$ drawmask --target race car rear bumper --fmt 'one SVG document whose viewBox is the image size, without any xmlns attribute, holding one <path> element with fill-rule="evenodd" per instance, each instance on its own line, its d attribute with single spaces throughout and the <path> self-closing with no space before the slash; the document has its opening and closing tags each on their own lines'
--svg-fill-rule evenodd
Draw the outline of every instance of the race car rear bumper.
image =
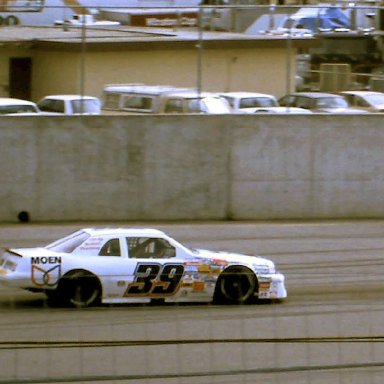
<svg viewBox="0 0 384 384">
<path fill-rule="evenodd" d="M 30 287 L 31 287 L 31 279 L 29 275 L 27 277 L 25 273 L 11 272 L 5 269 L 1 268 L 0 269 L 0 283 L 1 285 L 13 288 L 17 288 L 26 289 Z"/>
</svg>

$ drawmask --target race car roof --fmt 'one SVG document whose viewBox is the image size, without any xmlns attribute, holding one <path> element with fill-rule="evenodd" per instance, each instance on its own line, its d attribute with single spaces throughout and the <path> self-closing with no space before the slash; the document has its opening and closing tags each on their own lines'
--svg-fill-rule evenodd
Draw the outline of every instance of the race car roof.
<svg viewBox="0 0 384 384">
<path fill-rule="evenodd" d="M 143 236 L 141 235 L 154 236 L 165 235 L 165 233 L 159 230 L 151 228 L 111 228 L 105 227 L 107 228 L 85 228 L 81 230 L 85 232 L 92 236 L 109 235 L 114 235 L 135 236 Z"/>
</svg>

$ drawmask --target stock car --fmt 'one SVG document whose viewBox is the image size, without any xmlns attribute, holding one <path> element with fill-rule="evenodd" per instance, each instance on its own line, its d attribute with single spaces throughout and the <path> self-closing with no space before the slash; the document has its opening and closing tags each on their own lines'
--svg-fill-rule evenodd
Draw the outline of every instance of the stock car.
<svg viewBox="0 0 384 384">
<path fill-rule="evenodd" d="M 1 283 L 35 292 L 45 292 L 51 305 L 61 305 L 79 307 L 104 304 L 166 302 L 211 302 L 219 304 L 241 304 L 259 300 L 284 299 L 287 295 L 284 275 L 276 271 L 274 263 L 266 258 L 226 252 L 215 252 L 199 249 L 189 249 L 160 230 L 148 228 L 84 228 L 45 246 L 30 248 L 16 248 L 6 249 L 0 259 L 0 279 Z"/>
</svg>

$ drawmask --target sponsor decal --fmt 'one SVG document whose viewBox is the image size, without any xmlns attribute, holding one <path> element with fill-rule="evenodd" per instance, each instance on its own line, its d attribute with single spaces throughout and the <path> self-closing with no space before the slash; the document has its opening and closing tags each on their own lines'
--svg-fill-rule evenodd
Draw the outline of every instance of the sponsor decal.
<svg viewBox="0 0 384 384">
<path fill-rule="evenodd" d="M 213 259 L 212 262 L 214 265 L 219 266 L 227 266 L 228 264 L 229 263 L 225 260 L 219 259 Z"/>
<path fill-rule="evenodd" d="M 45 286 L 50 287 L 56 286 L 61 276 L 61 264 L 59 264 L 52 267 L 53 268 L 46 269 L 40 266 L 36 265 L 32 265 L 31 277 L 33 284 L 39 287 Z"/>
<path fill-rule="evenodd" d="M 31 260 L 32 267 L 31 268 L 31 277 L 33 284 L 39 287 L 48 286 L 46 287 L 51 287 L 56 286 L 61 276 L 61 257 L 55 256 L 32 257 Z M 46 267 L 47 264 L 49 268 Z"/>
<path fill-rule="evenodd" d="M 205 287 L 205 286 L 204 282 L 203 282 L 198 281 L 193 283 L 193 292 L 200 292 L 204 291 Z"/>
<path fill-rule="evenodd" d="M 80 249 L 85 250 L 99 249 L 103 241 L 103 238 L 89 238 L 80 248 Z"/>
<path fill-rule="evenodd" d="M 182 264 L 185 266 L 196 266 L 200 265 L 200 262 L 198 261 L 187 261 Z"/>
<path fill-rule="evenodd" d="M 50 256 L 48 257 L 32 257 L 31 259 L 31 263 L 32 265 L 39 264 L 61 264 L 61 257 L 54 256 Z"/>
<path fill-rule="evenodd" d="M 198 266 L 196 265 L 185 265 L 185 272 L 191 273 L 192 272 L 197 272 L 198 270 Z"/>
<path fill-rule="evenodd" d="M 199 274 L 200 273 L 209 274 L 213 275 L 217 275 L 221 272 L 223 268 L 222 265 L 210 264 L 203 264 L 198 267 Z"/>
<path fill-rule="evenodd" d="M 179 290 L 184 272 L 184 266 L 181 264 L 168 264 L 162 265 L 155 263 L 138 263 L 134 275 L 133 281 L 129 283 L 127 289 L 124 294 L 125 297 L 140 296 L 162 297 L 167 296 L 172 296 Z"/>
<path fill-rule="evenodd" d="M 260 282 L 259 285 L 259 289 L 262 290 L 269 290 L 270 288 L 270 282 Z"/>
<path fill-rule="evenodd" d="M 210 265 L 202 264 L 203 265 L 199 265 L 198 270 L 201 273 L 209 273 L 211 272 L 211 268 Z"/>
</svg>

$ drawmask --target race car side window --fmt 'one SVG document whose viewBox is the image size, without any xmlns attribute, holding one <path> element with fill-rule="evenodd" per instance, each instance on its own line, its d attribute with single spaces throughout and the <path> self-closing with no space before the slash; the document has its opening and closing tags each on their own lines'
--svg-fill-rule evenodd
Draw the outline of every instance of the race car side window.
<svg viewBox="0 0 384 384">
<path fill-rule="evenodd" d="M 170 258 L 176 256 L 176 250 L 167 240 L 159 238 L 148 238 L 145 237 L 141 238 L 127 238 L 127 244 L 130 258 Z"/>
<path fill-rule="evenodd" d="M 121 253 L 119 239 L 112 239 L 108 241 L 107 241 L 101 249 L 99 253 L 100 256 L 121 256 Z"/>
<path fill-rule="evenodd" d="M 89 234 L 83 231 L 78 231 L 76 232 L 71 234 L 52 243 L 47 245 L 46 248 L 52 250 L 56 252 L 59 252 L 70 253 L 75 251 L 77 247 L 78 247 L 86 241 L 90 236 Z"/>
</svg>

